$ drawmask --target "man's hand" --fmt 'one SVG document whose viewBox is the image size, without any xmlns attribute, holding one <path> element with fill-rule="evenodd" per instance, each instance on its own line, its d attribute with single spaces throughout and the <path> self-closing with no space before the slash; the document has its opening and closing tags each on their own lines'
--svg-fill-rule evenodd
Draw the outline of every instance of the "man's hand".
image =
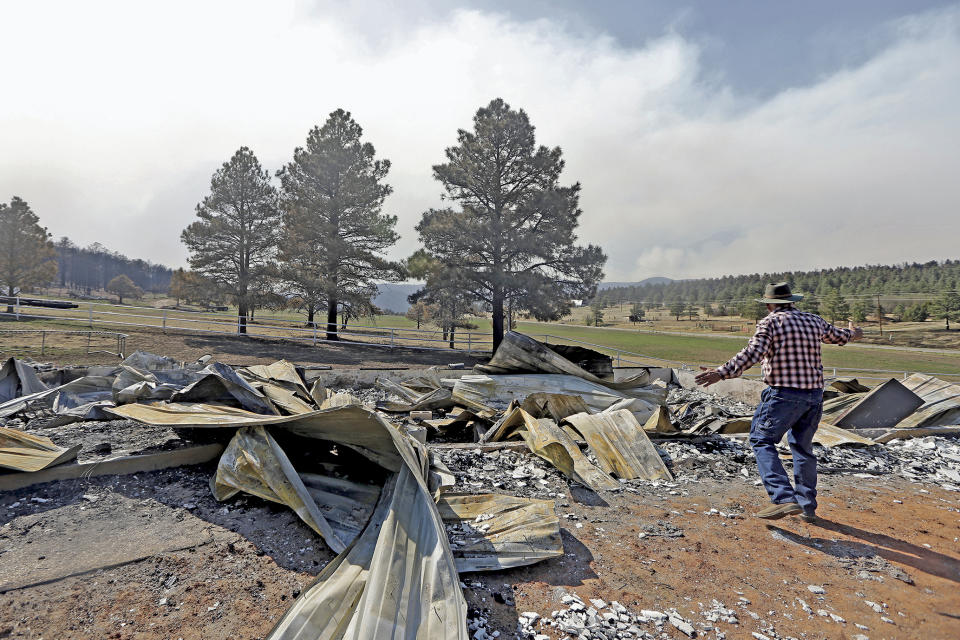
<svg viewBox="0 0 960 640">
<path fill-rule="evenodd" d="M 696 375 L 695 382 L 700 385 L 707 387 L 721 380 L 722 379 L 720 374 L 716 369 L 712 369 L 705 367 L 700 367 L 702 372 Z"/>
<path fill-rule="evenodd" d="M 848 321 L 848 329 L 852 332 L 852 336 L 850 341 L 855 341 L 859 340 L 864 336 L 862 328 L 854 326 L 853 321 Z"/>
</svg>

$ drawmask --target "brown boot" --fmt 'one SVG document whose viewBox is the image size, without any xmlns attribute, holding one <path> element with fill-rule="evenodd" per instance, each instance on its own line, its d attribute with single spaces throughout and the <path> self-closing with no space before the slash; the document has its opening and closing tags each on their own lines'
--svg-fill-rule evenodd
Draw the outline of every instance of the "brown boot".
<svg viewBox="0 0 960 640">
<path fill-rule="evenodd" d="M 762 509 L 755 514 L 758 518 L 774 520 L 782 518 L 789 515 L 793 515 L 798 513 L 802 513 L 802 509 L 796 502 L 788 502 L 790 503 L 772 504 Z"/>
</svg>

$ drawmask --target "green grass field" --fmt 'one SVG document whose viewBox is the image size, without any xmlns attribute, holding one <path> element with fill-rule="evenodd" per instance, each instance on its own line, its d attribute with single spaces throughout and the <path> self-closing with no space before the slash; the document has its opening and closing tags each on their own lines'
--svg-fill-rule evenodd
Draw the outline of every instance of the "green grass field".
<svg viewBox="0 0 960 640">
<path fill-rule="evenodd" d="M 603 346 L 610 350 L 620 350 L 690 365 L 723 363 L 746 343 L 747 336 L 712 337 L 708 334 L 686 336 L 567 324 L 519 322 L 516 329 L 541 340 L 546 333 L 550 342 L 580 341 Z M 887 350 L 857 346 L 838 347 L 825 345 L 823 350 L 825 367 L 960 374 L 960 350 L 956 355 L 950 354 Z M 160 327 L 164 313 L 161 309 L 99 304 L 94 306 L 95 329 L 131 332 L 138 329 L 107 321 L 132 322 Z M 169 311 L 168 327 L 178 323 L 182 329 L 230 331 L 235 322 L 234 310 L 228 312 L 193 314 L 181 311 Z M 80 301 L 80 309 L 35 311 L 47 317 L 19 323 L 4 322 L 2 328 L 86 328 L 86 322 L 65 320 L 64 316 L 87 319 L 90 306 Z M 289 330 L 269 328 L 270 324 L 303 329 L 305 315 L 290 311 L 273 312 L 264 311 L 256 316 L 256 324 L 251 326 L 251 332 L 283 337 Z M 347 330 L 364 326 L 384 329 L 416 329 L 416 323 L 401 315 L 385 315 L 351 322 Z M 489 340 L 491 325 L 490 318 L 474 318 L 472 345 L 476 349 L 478 339 Z M 436 327 L 424 325 L 422 334 L 396 334 L 440 338 Z M 467 347 L 465 331 L 461 329 L 457 336 L 457 348 Z M 197 318 L 195 322 L 173 322 L 174 315 L 182 319 Z M 418 343 L 414 340 L 398 341 L 397 345 Z M 115 316 L 111 313 L 132 314 L 140 317 Z M 423 345 L 441 346 L 436 342 Z M 643 358 L 629 357 L 635 361 Z"/>
<path fill-rule="evenodd" d="M 714 365 L 724 362 L 746 344 L 747 339 L 682 336 L 634 332 L 600 328 L 594 328 L 525 322 L 518 325 L 518 330 L 539 339 L 544 334 L 601 345 L 611 348 L 691 364 L 703 364 Z M 853 345 L 842 347 L 824 344 L 823 357 L 825 367 L 832 367 L 953 373 L 960 374 L 960 352 L 955 355 L 931 353 L 874 349 Z"/>
</svg>

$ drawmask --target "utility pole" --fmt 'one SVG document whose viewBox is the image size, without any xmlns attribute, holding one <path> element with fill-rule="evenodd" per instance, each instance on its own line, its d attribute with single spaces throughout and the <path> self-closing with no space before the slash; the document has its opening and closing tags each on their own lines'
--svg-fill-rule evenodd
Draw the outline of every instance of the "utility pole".
<svg viewBox="0 0 960 640">
<path fill-rule="evenodd" d="M 882 326 L 883 314 L 883 310 L 881 306 L 880 299 L 880 292 L 877 295 L 877 315 L 879 324 L 879 328 L 880 336 L 883 336 Z"/>
</svg>

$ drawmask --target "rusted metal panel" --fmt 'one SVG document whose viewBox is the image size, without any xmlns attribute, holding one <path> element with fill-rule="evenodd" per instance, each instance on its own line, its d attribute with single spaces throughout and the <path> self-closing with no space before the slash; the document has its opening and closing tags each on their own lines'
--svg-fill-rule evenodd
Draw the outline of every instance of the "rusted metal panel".
<svg viewBox="0 0 960 640">
<path fill-rule="evenodd" d="M 489 441 L 505 440 L 515 436 L 523 439 L 532 453 L 548 461 L 570 478 L 594 490 L 609 490 L 619 488 L 619 483 L 590 462 L 573 439 L 552 420 L 535 418 L 521 408 L 517 408 L 510 413 L 491 436 Z"/>
<path fill-rule="evenodd" d="M 483 494 L 443 493 L 438 501 L 438 508 L 446 527 L 459 572 L 492 571 L 532 564 L 549 558 L 563 556 L 563 549 L 558 518 L 555 513 L 554 501 L 525 498 L 493 493 Z"/>
<path fill-rule="evenodd" d="M 70 448 L 59 447 L 48 438 L 26 433 L 8 427 L 0 427 L 0 467 L 17 471 L 30 472 L 35 472 L 75 459 L 80 449 L 80 444 Z"/>
<path fill-rule="evenodd" d="M 592 415 L 584 413 L 577 414 L 566 418 L 566 422 L 584 437 L 604 471 L 623 479 L 633 479 L 640 478 L 650 480 L 667 479 L 672 481 L 672 475 L 669 471 L 641 426 L 629 411 L 620 410 Z"/>
</svg>

